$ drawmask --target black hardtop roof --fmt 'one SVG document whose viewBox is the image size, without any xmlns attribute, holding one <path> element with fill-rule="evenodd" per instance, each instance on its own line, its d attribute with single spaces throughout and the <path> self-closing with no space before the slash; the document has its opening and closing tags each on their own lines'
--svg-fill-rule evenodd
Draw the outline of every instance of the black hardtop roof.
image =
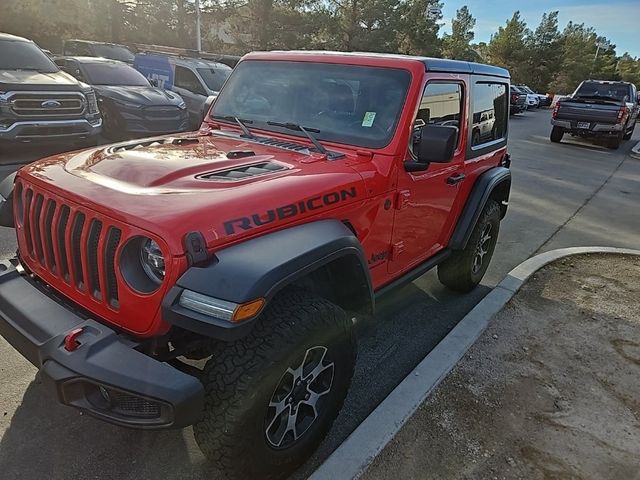
<svg viewBox="0 0 640 480">
<path fill-rule="evenodd" d="M 457 73 L 483 75 L 510 78 L 510 74 L 508 70 L 500 67 L 472 62 L 439 58 L 396 54 L 369 52 L 355 52 L 323 51 L 299 50 L 297 51 L 253 52 L 248 55 L 253 55 L 263 53 L 275 53 L 298 54 L 302 55 L 307 54 L 321 54 L 341 56 L 348 56 L 352 55 L 357 56 L 376 57 L 395 58 L 401 60 L 410 60 L 424 62 L 426 72 Z"/>
</svg>

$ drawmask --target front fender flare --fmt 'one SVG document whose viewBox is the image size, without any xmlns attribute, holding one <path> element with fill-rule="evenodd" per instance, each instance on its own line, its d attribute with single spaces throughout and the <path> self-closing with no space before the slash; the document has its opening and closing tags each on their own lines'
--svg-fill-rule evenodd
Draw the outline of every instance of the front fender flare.
<svg viewBox="0 0 640 480">
<path fill-rule="evenodd" d="M 181 293 L 185 288 L 211 297 L 241 304 L 260 298 L 266 299 L 267 303 L 282 289 L 315 270 L 343 257 L 350 257 L 350 264 L 361 270 L 362 287 L 373 309 L 373 290 L 365 256 L 361 244 L 348 227 L 338 220 L 322 220 L 288 228 L 245 241 L 217 251 L 213 262 L 205 266 L 192 266 L 180 277 L 163 302 L 163 318 L 173 325 L 208 336 L 227 340 L 241 337 L 248 332 L 257 318 L 236 324 L 187 310 L 178 304 Z"/>
</svg>

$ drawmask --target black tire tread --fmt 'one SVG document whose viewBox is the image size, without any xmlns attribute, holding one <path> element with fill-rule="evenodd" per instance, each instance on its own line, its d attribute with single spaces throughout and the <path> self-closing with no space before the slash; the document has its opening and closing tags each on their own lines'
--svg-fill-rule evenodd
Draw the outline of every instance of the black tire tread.
<svg viewBox="0 0 640 480">
<path fill-rule="evenodd" d="M 485 206 L 479 219 L 478 220 L 465 249 L 459 251 L 455 251 L 447 260 L 438 266 L 438 276 L 441 283 L 453 290 L 463 292 L 469 292 L 478 284 L 472 281 L 469 274 L 469 266 L 472 261 L 475 254 L 475 247 L 482 232 L 481 226 L 491 217 L 495 215 L 498 219 L 498 224 L 501 215 L 500 206 L 495 200 L 490 199 Z M 498 230 L 494 233 L 498 235 Z"/>
<path fill-rule="evenodd" d="M 194 426 L 194 434 L 197 442 L 206 457 L 229 478 L 248 478 L 249 473 L 238 470 L 238 451 L 247 448 L 246 443 L 235 434 L 242 429 L 240 409 L 243 399 L 250 395 L 252 382 L 270 362 L 271 354 L 275 349 L 295 348 L 298 339 L 303 338 L 312 330 L 311 326 L 299 320 L 304 312 L 307 318 L 322 319 L 326 327 L 331 327 L 346 319 L 346 314 L 333 303 L 300 290 L 291 290 L 285 292 L 274 299 L 249 335 L 237 341 L 228 343 L 215 343 L 212 354 L 204 369 L 202 379 L 205 390 L 205 411 L 202 420 Z M 355 338 L 351 328 L 344 329 L 353 348 L 354 362 L 356 353 Z M 329 422 L 327 431 L 335 419 L 336 414 Z M 227 415 L 218 414 L 223 409 Z"/>
</svg>

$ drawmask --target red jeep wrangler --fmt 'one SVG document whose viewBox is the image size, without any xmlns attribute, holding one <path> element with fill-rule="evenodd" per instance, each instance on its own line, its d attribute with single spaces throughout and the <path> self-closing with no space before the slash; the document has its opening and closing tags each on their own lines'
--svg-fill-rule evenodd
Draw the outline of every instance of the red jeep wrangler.
<svg viewBox="0 0 640 480">
<path fill-rule="evenodd" d="M 353 324 L 356 318 L 374 313 L 375 298 L 437 266 L 443 284 L 463 292 L 473 289 L 483 277 L 496 244 L 500 221 L 506 213 L 511 181 L 506 145 L 509 108 L 509 74 L 505 69 L 457 61 L 391 55 L 299 52 L 247 54 L 231 75 L 198 132 L 123 143 L 46 158 L 22 169 L 1 185 L 0 222 L 17 230 L 18 257 L 0 264 L 0 333 L 39 370 L 61 402 L 117 425 L 149 429 L 194 426 L 195 437 L 204 454 L 228 474 L 250 478 L 283 476 L 302 463 L 320 442 L 337 416 L 349 387 L 356 356 Z M 474 119 L 489 111 L 494 122 L 482 137 L 472 135 Z M 200 369 L 188 360 L 208 360 Z"/>
</svg>

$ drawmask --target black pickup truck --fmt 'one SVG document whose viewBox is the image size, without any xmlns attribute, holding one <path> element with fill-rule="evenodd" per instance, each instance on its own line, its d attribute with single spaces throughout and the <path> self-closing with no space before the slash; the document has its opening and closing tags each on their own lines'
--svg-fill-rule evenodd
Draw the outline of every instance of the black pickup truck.
<svg viewBox="0 0 640 480">
<path fill-rule="evenodd" d="M 587 80 L 582 82 L 572 95 L 556 103 L 553 113 L 551 122 L 553 126 L 550 137 L 551 142 L 560 142 L 566 132 L 574 136 L 589 137 L 603 137 L 607 139 L 607 146 L 612 149 L 617 149 L 623 141 L 630 139 L 633 133 L 640 108 L 640 96 L 634 84 L 620 81 L 609 81 Z"/>
</svg>

